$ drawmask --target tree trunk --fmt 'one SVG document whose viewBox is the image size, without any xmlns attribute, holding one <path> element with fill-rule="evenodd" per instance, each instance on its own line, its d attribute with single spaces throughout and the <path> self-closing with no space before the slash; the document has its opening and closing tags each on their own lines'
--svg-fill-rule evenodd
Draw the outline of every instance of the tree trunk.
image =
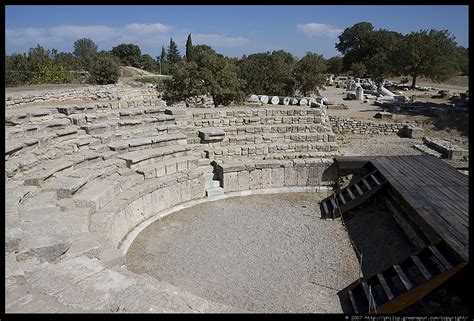
<svg viewBox="0 0 474 321">
<path fill-rule="evenodd" d="M 417 77 L 416 75 L 414 76 L 413 77 L 411 88 L 414 89 L 415 89 L 416 85 L 416 81 Z"/>
<path fill-rule="evenodd" d="M 219 104 L 218 101 L 217 102 L 214 95 L 211 95 L 211 96 L 213 100 L 214 106 L 217 108 Z"/>
</svg>

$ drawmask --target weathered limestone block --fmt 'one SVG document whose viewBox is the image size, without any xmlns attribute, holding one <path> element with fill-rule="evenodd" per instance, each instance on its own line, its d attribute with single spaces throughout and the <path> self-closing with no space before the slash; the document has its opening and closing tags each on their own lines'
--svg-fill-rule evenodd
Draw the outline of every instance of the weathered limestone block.
<svg viewBox="0 0 474 321">
<path fill-rule="evenodd" d="M 270 168 L 266 168 L 262 169 L 262 176 L 261 174 L 262 180 L 262 188 L 268 188 L 272 187 L 272 176 L 271 178 L 272 169 Z"/>
<path fill-rule="evenodd" d="M 385 119 L 392 119 L 393 116 L 394 115 L 388 112 L 379 112 L 374 115 L 374 118 Z"/>
<path fill-rule="evenodd" d="M 255 189 L 261 189 L 263 185 L 262 182 L 262 170 L 256 169 L 250 172 L 249 188 L 252 190 Z"/>
<path fill-rule="evenodd" d="M 309 167 L 302 165 L 298 166 L 298 165 L 294 167 L 296 169 L 297 173 L 297 186 L 306 186 L 308 181 L 309 171 Z"/>
<path fill-rule="evenodd" d="M 14 153 L 22 149 L 23 148 L 23 144 L 20 142 L 12 140 L 9 140 L 5 141 L 5 155 L 9 155 Z"/>
<path fill-rule="evenodd" d="M 272 168 L 271 171 L 271 187 L 283 187 L 285 184 L 285 171 L 284 167 L 280 167 L 276 168 Z"/>
<path fill-rule="evenodd" d="M 239 190 L 238 173 L 239 172 L 229 172 L 224 174 L 223 185 L 223 187 L 226 193 L 227 192 L 237 191 Z"/>
<path fill-rule="evenodd" d="M 115 187 L 108 182 L 99 181 L 95 181 L 87 185 L 84 190 L 79 193 L 75 199 L 76 206 L 81 207 L 87 207 L 92 209 L 95 211 L 102 207 L 108 202 L 114 198 L 116 191 Z"/>
<path fill-rule="evenodd" d="M 422 138 L 424 133 L 423 129 L 419 127 L 406 125 L 401 129 L 400 128 L 399 133 L 401 137 L 411 138 L 418 139 Z"/>
<path fill-rule="evenodd" d="M 238 176 L 237 178 L 239 187 L 238 190 L 249 190 L 250 188 L 250 172 L 246 170 L 244 170 L 237 172 Z"/>
<path fill-rule="evenodd" d="M 83 309 L 86 311 L 107 311 L 112 312 L 111 307 L 114 301 L 114 297 L 124 292 L 128 288 L 136 283 L 137 281 L 112 270 L 105 268 L 98 259 L 79 256 L 79 257 L 56 264 L 48 265 L 34 273 L 31 277 L 31 286 L 36 289 L 40 290 L 47 295 L 53 297 L 61 303 L 67 306 L 73 306 L 77 309 Z"/>
<path fill-rule="evenodd" d="M 285 186 L 296 186 L 298 182 L 297 179 L 298 176 L 297 173 L 296 169 L 291 165 L 287 165 L 284 167 L 285 173 Z"/>
<path fill-rule="evenodd" d="M 56 178 L 50 182 L 46 184 L 43 188 L 44 191 L 51 190 L 56 190 L 57 194 L 57 198 L 60 199 L 71 197 L 77 190 L 87 183 L 88 179 L 85 177 L 76 178 L 74 177 L 59 177 L 61 178 Z"/>
<path fill-rule="evenodd" d="M 181 194 L 181 198 L 182 202 L 186 202 L 191 200 L 192 199 L 191 182 L 190 180 L 187 180 L 180 183 L 179 184 L 179 189 Z"/>
<path fill-rule="evenodd" d="M 108 124 L 92 124 L 88 125 L 85 125 L 80 128 L 85 130 L 87 134 L 92 135 L 106 132 L 110 130 L 110 125 Z"/>
<path fill-rule="evenodd" d="M 308 176 L 307 185 L 310 186 L 318 186 L 321 184 L 322 178 L 322 174 L 325 166 L 323 164 L 319 163 L 312 163 L 308 168 Z"/>
</svg>

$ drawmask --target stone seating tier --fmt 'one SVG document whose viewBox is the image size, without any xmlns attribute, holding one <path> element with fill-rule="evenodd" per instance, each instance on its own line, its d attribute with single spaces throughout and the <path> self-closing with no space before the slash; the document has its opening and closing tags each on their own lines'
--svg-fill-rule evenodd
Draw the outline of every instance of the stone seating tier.
<svg viewBox="0 0 474 321">
<path fill-rule="evenodd" d="M 152 101 L 131 96 L 129 101 L 99 94 L 94 102 L 52 103 L 29 105 L 28 101 L 43 100 L 37 97 L 8 97 L 6 107 L 6 147 L 5 151 L 6 197 L 5 212 L 6 312 L 198 312 L 228 312 L 234 309 L 198 297 L 160 281 L 126 271 L 124 247 L 143 225 L 185 207 L 229 196 L 211 192 L 212 188 L 224 189 L 225 193 L 283 188 L 328 186 L 331 180 L 331 157 L 337 153 L 337 145 L 324 109 L 288 106 L 197 109 L 191 108 L 166 107 L 161 100 Z M 53 99 L 63 99 L 60 94 Z M 208 139 L 217 135 L 220 139 Z"/>
</svg>

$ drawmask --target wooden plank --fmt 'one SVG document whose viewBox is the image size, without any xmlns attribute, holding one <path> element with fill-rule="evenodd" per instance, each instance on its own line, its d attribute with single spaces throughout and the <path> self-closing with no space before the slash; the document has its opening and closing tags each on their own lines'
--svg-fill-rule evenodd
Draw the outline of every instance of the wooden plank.
<svg viewBox="0 0 474 321">
<path fill-rule="evenodd" d="M 353 186 L 355 187 L 359 194 L 359 196 L 363 195 L 364 193 L 358 185 L 358 182 L 356 182 Z"/>
<path fill-rule="evenodd" d="M 345 203 L 346 205 L 346 200 L 344 198 L 342 194 L 342 190 L 339 194 L 338 192 L 338 195 L 340 199 L 344 206 Z"/>
<path fill-rule="evenodd" d="M 453 220 L 450 221 L 446 219 L 442 212 L 438 213 L 434 210 L 430 208 L 425 209 L 432 217 L 438 221 L 438 224 L 432 227 L 444 235 L 449 235 L 457 241 L 465 246 L 468 246 L 468 232 L 464 229 L 460 227 L 458 223 Z"/>
<path fill-rule="evenodd" d="M 407 276 L 404 272 L 402 268 L 398 265 L 393 265 L 393 267 L 397 275 L 406 289 L 408 291 L 413 288 L 413 284 L 410 281 Z"/>
<path fill-rule="evenodd" d="M 348 293 L 352 307 L 355 313 L 355 314 L 359 314 L 359 311 L 357 307 L 355 299 L 351 290 L 349 290 Z"/>
<path fill-rule="evenodd" d="M 369 185 L 369 183 L 364 179 L 366 178 L 363 178 L 359 181 L 363 181 L 361 182 L 366 186 L 369 191 L 373 188 Z"/>
<path fill-rule="evenodd" d="M 452 268 L 452 266 L 447 260 L 439 251 L 436 247 L 432 246 L 429 246 L 430 251 L 432 252 L 437 259 L 437 260 L 441 262 L 446 269 L 448 270 Z"/>
<path fill-rule="evenodd" d="M 463 219 L 464 222 L 468 223 L 468 217 L 469 213 L 468 211 L 469 207 L 468 200 L 468 191 L 465 192 L 467 193 L 455 193 L 451 187 L 449 186 L 445 186 L 443 187 L 438 189 L 437 191 L 442 194 L 446 196 L 445 197 L 449 199 L 450 201 L 451 206 L 456 209 L 459 213 L 460 218 Z M 463 196 L 465 197 L 460 197 Z"/>
<path fill-rule="evenodd" d="M 404 167 L 407 174 L 407 181 L 410 183 L 415 184 L 417 188 L 423 186 L 433 184 L 437 184 L 432 180 L 431 176 L 426 173 L 424 168 L 415 162 L 413 158 L 399 157 L 398 160 L 399 164 Z"/>
<path fill-rule="evenodd" d="M 461 214 L 458 207 L 453 205 L 457 203 L 456 200 L 446 197 L 439 189 L 435 191 L 434 189 L 427 189 L 422 192 L 427 194 L 430 198 L 431 202 L 431 207 L 441 216 L 446 220 L 458 226 L 460 231 L 465 231 L 466 236 L 468 232 L 468 219 L 467 210 L 465 215 Z M 467 200 L 464 205 L 468 208 Z"/>
<path fill-rule="evenodd" d="M 372 174 L 370 176 L 374 181 L 378 186 L 380 183 L 376 177 Z"/>
<path fill-rule="evenodd" d="M 414 160 L 420 163 L 425 165 L 425 170 L 432 173 L 436 176 L 441 176 L 441 179 L 447 179 L 448 181 L 457 185 L 461 185 L 468 186 L 468 178 L 459 172 L 453 167 L 443 161 L 438 159 L 434 157 L 430 157 L 421 155 L 419 155 L 423 157 L 415 157 Z"/>
<path fill-rule="evenodd" d="M 409 306 L 419 301 L 428 294 L 445 282 L 454 275 L 465 267 L 465 264 L 459 264 L 449 270 L 444 272 L 421 284 L 415 288 L 402 294 L 398 296 L 392 300 L 384 304 L 377 308 L 377 313 L 385 314 L 388 313 L 392 314 L 396 313 Z"/>
<path fill-rule="evenodd" d="M 381 157 L 376 159 L 376 162 L 381 165 L 387 170 L 391 173 L 391 176 L 407 176 L 407 174 L 401 169 L 395 165 L 396 161 L 396 159 L 395 158 L 387 157 Z"/>
<path fill-rule="evenodd" d="M 346 188 L 346 190 L 353 201 L 355 198 L 356 198 L 352 192 L 349 188 Z"/>
<path fill-rule="evenodd" d="M 383 274 L 379 274 L 378 272 L 377 276 L 380 283 L 381 284 L 385 294 L 387 296 L 388 300 L 389 301 L 393 299 L 394 297 L 394 296 L 391 290 L 388 285 L 386 280 Z"/>
<path fill-rule="evenodd" d="M 363 290 L 364 293 L 367 300 L 368 305 L 371 306 L 370 299 L 370 294 L 367 282 L 363 281 L 361 283 Z M 370 312 L 369 310 L 368 312 Z"/>
<path fill-rule="evenodd" d="M 333 207 L 332 211 L 335 216 L 338 211 L 338 207 L 334 199 L 334 197 L 330 197 L 330 201 Z"/>
<path fill-rule="evenodd" d="M 321 203 L 323 207 L 324 211 L 323 210 L 324 217 L 329 214 L 329 210 L 327 205 L 326 202 L 327 201 L 322 201 Z"/>
<path fill-rule="evenodd" d="M 440 184 L 438 180 L 429 170 L 428 164 L 424 164 L 419 162 L 413 157 L 407 158 L 409 157 L 405 157 L 400 160 L 409 169 L 410 173 L 418 182 L 422 182 L 423 185 L 438 185 Z"/>
<path fill-rule="evenodd" d="M 416 255 L 415 255 L 410 256 L 410 257 L 418 269 L 422 274 L 425 278 L 427 280 L 429 280 L 432 276 L 431 274 L 426 267 Z"/>
</svg>

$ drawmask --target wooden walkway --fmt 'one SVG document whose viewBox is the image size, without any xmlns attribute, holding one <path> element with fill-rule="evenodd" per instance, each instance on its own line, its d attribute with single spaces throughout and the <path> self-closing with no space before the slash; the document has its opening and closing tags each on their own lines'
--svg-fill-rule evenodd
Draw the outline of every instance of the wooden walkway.
<svg viewBox="0 0 474 321">
<path fill-rule="evenodd" d="M 456 169 L 437 158 L 429 155 L 412 155 L 408 156 L 379 156 L 369 161 L 386 179 L 391 188 L 391 192 L 397 193 L 413 210 L 408 213 L 413 221 L 417 223 L 427 235 L 430 241 L 443 240 L 467 263 L 469 254 L 468 231 L 469 220 L 468 213 L 468 177 L 460 173 Z"/>
</svg>

